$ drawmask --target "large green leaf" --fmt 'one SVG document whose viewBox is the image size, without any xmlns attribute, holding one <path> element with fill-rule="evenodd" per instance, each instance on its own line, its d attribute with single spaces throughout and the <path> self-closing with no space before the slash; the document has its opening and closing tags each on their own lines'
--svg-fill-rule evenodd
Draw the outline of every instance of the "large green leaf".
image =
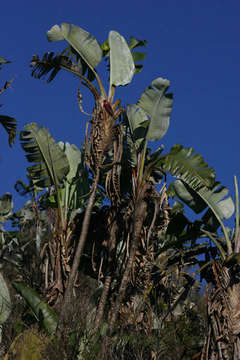
<svg viewBox="0 0 240 360">
<path fill-rule="evenodd" d="M 162 138 L 166 133 L 168 129 L 173 100 L 173 94 L 165 94 L 170 85 L 169 80 L 160 78 L 156 78 L 152 83 L 144 92 L 138 102 L 137 105 L 145 111 L 150 117 L 150 123 L 147 135 L 147 139 L 152 140 L 158 140 Z"/>
<path fill-rule="evenodd" d="M 102 58 L 102 50 L 100 46 L 95 37 L 86 31 L 79 27 L 75 25 L 66 23 L 62 23 L 61 27 L 54 25 L 47 33 L 47 37 L 49 41 L 53 41 L 66 40 L 71 46 L 81 57 L 87 64 L 92 70 L 98 65 Z"/>
<path fill-rule="evenodd" d="M 195 190 L 196 189 L 203 186 L 211 188 L 215 182 L 215 172 L 213 168 L 208 167 L 208 164 L 204 160 L 202 156 L 197 154 L 193 154 L 194 151 L 193 148 L 183 148 L 183 146 L 179 144 L 173 146 L 168 154 L 159 158 L 159 159 L 155 167 L 159 166 L 165 171 L 170 172 L 174 176 L 179 178 Z"/>
<path fill-rule="evenodd" d="M 126 84 L 130 83 L 135 72 L 135 67 L 132 55 L 128 45 L 124 38 L 116 31 L 110 31 L 108 39 L 110 48 L 110 85 L 121 86 L 128 85 Z"/>
<path fill-rule="evenodd" d="M 8 287 L 1 273 L 0 274 L 0 325 L 2 325 L 8 318 L 11 312 L 11 301 L 9 292 Z"/>
<path fill-rule="evenodd" d="M 185 184 L 180 180 L 176 180 L 172 185 L 172 186 L 174 190 L 174 196 L 176 196 L 180 199 L 196 213 L 201 213 L 207 206 L 207 205 L 201 198 L 197 193 L 197 192 L 192 189 L 186 184 Z"/>
<path fill-rule="evenodd" d="M 42 301 L 40 297 L 35 290 L 25 284 L 21 282 L 14 282 L 13 284 L 14 288 L 18 291 L 28 304 L 32 310 L 38 320 L 44 328 L 49 334 L 54 334 L 56 331 L 58 323 L 58 318 L 56 314 L 52 308 L 49 305 Z"/>
<path fill-rule="evenodd" d="M 64 182 L 63 190 L 61 190 L 62 194 L 62 198 L 63 204 L 67 209 L 71 209 L 71 211 L 79 209 L 83 205 L 83 201 L 81 200 L 82 196 L 88 193 L 89 189 L 88 174 L 83 164 L 82 153 L 75 145 L 70 145 L 67 141 L 67 143 L 60 142 L 59 145 L 66 155 L 68 160 L 70 170 L 69 171 Z"/>
<path fill-rule="evenodd" d="M 193 188 L 189 188 L 182 180 L 177 180 L 173 183 L 177 196 L 196 212 L 198 213 L 202 211 L 205 207 L 209 207 L 215 216 L 217 216 L 221 219 L 228 219 L 233 215 L 234 211 L 234 205 L 233 201 L 231 197 L 226 197 L 230 191 L 225 187 L 221 186 L 217 183 L 212 190 L 206 187 L 196 188 L 196 190 Z M 206 203 L 204 207 L 202 207 L 202 202 Z"/>
<path fill-rule="evenodd" d="M 21 145 L 27 154 L 26 156 L 28 161 L 35 164 L 27 169 L 28 171 L 28 175 L 36 185 L 42 188 L 52 185 L 58 186 L 63 180 L 69 172 L 69 163 L 66 155 L 59 145 L 55 141 L 54 139 L 44 127 L 38 128 L 37 123 L 30 123 L 25 126 L 23 131 L 20 134 Z"/>
<path fill-rule="evenodd" d="M 143 110 L 135 104 L 132 104 L 127 106 L 127 117 L 132 137 L 134 142 L 137 147 L 139 147 L 144 139 L 146 138 L 147 130 L 149 123 L 149 119 L 145 111 Z"/>
<path fill-rule="evenodd" d="M 145 52 L 138 52 L 132 51 L 137 47 L 139 47 L 146 46 L 147 42 L 146 40 L 139 40 L 133 37 L 130 37 L 128 44 L 130 50 L 132 54 L 133 60 L 135 64 L 135 74 L 136 74 L 142 71 L 143 65 L 138 63 L 141 62 L 145 59 L 147 53 Z M 110 54 L 110 50 L 109 41 L 107 40 L 103 43 L 102 43 L 101 47 L 103 51 L 103 56 L 107 58 L 109 58 Z M 110 68 L 109 62 L 108 64 L 108 68 Z"/>
</svg>

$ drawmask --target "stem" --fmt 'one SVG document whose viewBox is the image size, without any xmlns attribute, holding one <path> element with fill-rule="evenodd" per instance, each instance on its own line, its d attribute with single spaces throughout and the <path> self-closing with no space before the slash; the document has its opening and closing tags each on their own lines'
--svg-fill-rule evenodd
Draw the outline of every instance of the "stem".
<svg viewBox="0 0 240 360">
<path fill-rule="evenodd" d="M 236 176 L 234 176 L 235 194 L 235 208 L 236 206 L 235 215 L 235 237 L 234 241 L 235 247 L 235 252 L 239 252 L 239 196 L 238 185 Z"/>
<path fill-rule="evenodd" d="M 115 86 L 113 85 L 109 88 L 108 99 L 110 102 L 111 103 L 113 103 L 113 100 L 115 92 Z"/>
<path fill-rule="evenodd" d="M 142 181 L 144 168 L 145 158 L 147 146 L 147 140 L 145 140 L 144 147 L 141 155 L 140 166 L 138 176 L 138 187 L 139 185 Z"/>
<path fill-rule="evenodd" d="M 226 254 L 224 250 L 217 240 L 211 233 L 203 229 L 200 230 L 211 239 L 214 243 L 218 249 L 221 257 L 223 261 L 224 260 L 226 259 Z"/>
<path fill-rule="evenodd" d="M 134 229 L 132 242 L 131 246 L 130 253 L 126 266 L 122 279 L 115 305 L 112 309 L 111 319 L 109 325 L 109 329 L 111 333 L 113 330 L 119 310 L 121 304 L 124 298 L 129 280 L 133 264 L 135 259 L 135 255 L 139 244 L 139 240 L 141 233 L 142 227 L 146 214 L 147 207 L 147 203 L 142 199 L 141 195 L 140 198 L 136 203 L 135 208 L 134 225 Z"/>
<path fill-rule="evenodd" d="M 82 75 L 78 72 L 74 70 L 69 68 L 62 65 L 60 65 L 61 68 L 70 72 L 77 76 L 86 82 L 93 93 L 98 95 L 97 91 L 95 87 L 86 77 Z M 101 93 L 105 98 L 107 97 L 106 94 L 105 90 L 99 77 L 95 71 L 94 72 L 94 73 L 96 77 Z"/>
<path fill-rule="evenodd" d="M 107 274 L 108 274 L 105 279 L 103 292 L 102 292 L 97 311 L 94 327 L 94 332 L 95 334 L 98 330 L 102 319 L 103 318 L 104 310 L 109 292 L 112 280 L 112 275 L 114 267 L 115 268 L 114 264 L 115 258 L 116 240 L 117 224 L 116 219 L 115 219 L 112 225 L 110 233 L 110 241 L 109 256 L 107 270 Z"/>
<path fill-rule="evenodd" d="M 79 240 L 72 267 L 70 273 L 66 290 L 65 291 L 60 318 L 60 328 L 62 323 L 67 317 L 67 313 L 68 307 L 71 301 L 72 291 L 78 270 L 80 262 L 81 257 L 84 247 L 88 232 L 92 209 L 95 201 L 96 194 L 98 182 L 99 180 L 100 170 L 98 167 L 92 188 L 92 191 L 90 196 L 88 202 L 85 212 L 82 226 L 81 233 Z"/>
</svg>

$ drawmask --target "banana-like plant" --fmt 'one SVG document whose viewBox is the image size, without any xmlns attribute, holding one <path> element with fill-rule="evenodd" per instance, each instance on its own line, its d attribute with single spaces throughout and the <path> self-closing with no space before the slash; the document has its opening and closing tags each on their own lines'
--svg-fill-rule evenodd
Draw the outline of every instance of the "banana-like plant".
<svg viewBox="0 0 240 360">
<path fill-rule="evenodd" d="M 37 123 L 31 123 L 26 125 L 20 135 L 21 144 L 24 150 L 27 154 L 26 156 L 28 161 L 35 164 L 27 169 L 28 173 L 28 177 L 32 180 L 34 186 L 36 186 L 39 190 L 54 185 L 57 197 L 57 201 L 61 223 L 62 229 L 64 229 L 64 223 L 63 210 L 60 197 L 60 187 L 63 181 L 66 177 L 69 171 L 69 163 L 66 155 L 59 145 L 55 141 L 48 131 L 43 127 L 38 128 Z"/>
<path fill-rule="evenodd" d="M 234 210 L 234 204 L 230 198 L 222 200 L 223 195 L 227 193 L 225 189 L 221 188 L 219 192 L 215 191 L 210 194 L 205 189 L 200 192 L 197 192 L 209 207 L 211 215 L 214 219 L 214 222 L 208 222 L 206 227 L 202 229 L 203 235 L 215 244 L 217 257 L 200 269 L 207 281 L 211 286 L 209 290 L 207 307 L 208 321 L 208 330 L 206 334 L 201 356 L 202 360 L 206 358 L 219 360 L 223 358 L 223 354 L 226 359 L 235 359 L 239 356 L 240 348 L 239 337 L 240 333 L 239 320 L 239 305 L 240 292 L 239 273 L 240 261 L 239 248 L 240 244 L 239 229 L 239 194 L 237 178 L 234 176 L 235 194 L 235 228 L 231 231 L 225 226 L 222 219 L 227 219 Z M 217 232 L 216 221 L 221 227 L 223 236 Z M 208 213 L 207 220 L 210 218 Z M 218 326 L 214 326 L 217 322 Z"/>
<path fill-rule="evenodd" d="M 94 175 L 93 183 L 85 212 L 81 233 L 70 274 L 67 288 L 65 293 L 62 313 L 65 315 L 71 296 L 72 288 L 75 280 L 88 231 L 89 224 L 93 206 L 95 201 L 103 158 L 96 158 L 96 154 L 105 154 L 113 145 L 115 141 L 114 128 L 121 111 L 118 100 L 115 104 L 113 102 L 116 86 L 124 86 L 130 83 L 135 72 L 137 72 L 131 50 L 139 46 L 145 45 L 145 43 L 133 38 L 130 39 L 130 44 L 128 45 L 125 39 L 116 31 L 109 31 L 108 40 L 101 47 L 94 36 L 77 26 L 65 23 L 60 26 L 54 25 L 47 33 L 47 37 L 49 41 L 59 41 L 64 40 L 68 42 L 68 47 L 62 53 L 55 56 L 55 58 L 53 53 L 45 54 L 41 61 L 38 56 L 34 56 L 31 64 L 33 67 L 32 76 L 40 78 L 50 72 L 49 82 L 52 80 L 60 69 L 64 69 L 69 71 L 80 78 L 93 94 L 95 101 L 95 109 L 93 113 L 92 127 L 90 135 L 89 141 L 85 140 L 86 150 L 91 150 L 88 153 L 88 164 Z M 105 55 L 109 58 L 110 80 L 108 94 L 103 85 L 103 83 L 97 72 L 96 68 Z M 82 99 L 80 89 L 78 95 L 80 109 L 84 112 L 82 106 Z M 145 55 L 135 54 L 136 61 L 142 61 Z M 95 78 L 97 82 L 98 89 L 91 83 Z M 118 144 L 121 148 L 120 134 L 119 136 Z M 97 138 L 94 133 L 99 134 L 101 135 Z"/>
<path fill-rule="evenodd" d="M 69 71 L 83 80 L 92 91 L 96 93 L 96 89 L 92 82 L 96 78 L 101 96 L 107 100 L 107 94 L 102 81 L 97 72 L 96 68 L 103 58 L 110 58 L 110 79 L 108 95 L 108 100 L 112 104 L 115 88 L 118 86 L 124 86 L 131 82 L 133 75 L 142 70 L 142 65 L 134 64 L 144 60 L 146 53 L 131 51 L 137 47 L 146 45 L 146 41 L 142 41 L 131 37 L 129 43 L 116 31 L 109 31 L 108 40 L 101 45 L 98 42 L 95 37 L 83 29 L 75 25 L 62 22 L 61 26 L 55 24 L 47 33 L 47 39 L 51 42 L 59 41 L 63 40 L 67 41 L 68 45 L 62 52 L 54 56 L 53 52 L 44 54 L 42 60 L 35 54 L 32 59 L 31 66 L 33 67 L 32 74 L 35 78 L 41 78 L 49 74 L 48 82 L 52 81 L 59 71 L 62 69 Z"/>
<path fill-rule="evenodd" d="M 57 301 L 59 293 L 64 292 L 64 284 L 68 277 L 69 267 L 69 263 L 73 250 L 69 246 L 73 228 L 73 221 L 77 213 L 82 211 L 85 204 L 84 199 L 89 192 L 89 187 L 88 174 L 83 164 L 82 153 L 75 145 L 65 144 L 61 142 L 58 144 L 44 127 L 39 128 L 34 122 L 26 125 L 20 135 L 21 143 L 23 148 L 27 154 L 26 156 L 29 162 L 34 164 L 27 169 L 29 178 L 32 184 L 32 189 L 40 191 L 44 189 L 51 188 L 40 199 L 41 206 L 47 208 L 57 208 L 57 216 L 55 215 L 51 226 L 55 241 L 55 246 L 53 242 L 46 245 L 40 243 L 40 251 L 44 246 L 44 252 L 41 253 L 41 257 L 45 259 L 45 288 L 52 288 L 48 296 L 51 303 Z M 49 283 L 49 274 L 51 271 L 54 275 L 54 284 Z M 52 257 L 55 252 L 55 258 Z"/>
<path fill-rule="evenodd" d="M 165 135 L 169 125 L 169 121 L 172 105 L 172 94 L 166 93 L 169 86 L 169 81 L 159 78 L 154 81 L 149 88 L 147 88 L 136 105 L 129 105 L 126 113 L 125 120 L 127 124 L 127 130 L 125 130 L 125 149 L 127 156 L 129 165 L 132 170 L 132 188 L 128 187 L 127 191 L 132 193 L 135 201 L 138 223 L 141 218 L 142 225 L 147 213 L 147 207 L 142 207 L 143 213 L 139 215 L 140 204 L 146 202 L 145 195 L 149 202 L 151 196 L 149 190 L 144 195 L 144 187 L 148 182 L 157 183 L 163 179 L 168 172 L 177 179 L 171 187 L 171 194 L 183 200 L 183 193 L 176 189 L 179 184 L 185 184 L 194 192 L 196 191 L 198 203 L 196 204 L 188 193 L 185 200 L 197 212 L 203 211 L 207 206 L 209 209 L 202 220 L 201 224 L 198 222 L 194 223 L 182 221 L 183 225 L 183 230 L 187 225 L 190 229 L 182 235 L 182 241 L 192 240 L 194 245 L 197 238 L 202 236 L 202 235 L 201 225 L 210 225 L 213 221 L 213 216 L 217 216 L 218 219 L 230 217 L 234 208 L 231 198 L 221 201 L 227 194 L 227 189 L 223 187 L 219 189 L 219 185 L 215 180 L 215 173 L 213 169 L 209 167 L 200 155 L 194 153 L 193 149 L 184 148 L 180 145 L 173 146 L 168 155 L 161 155 L 163 148 L 160 148 L 152 154 L 147 150 L 147 144 L 148 140 L 159 140 Z M 135 237 L 136 243 L 132 238 L 130 253 L 120 287 L 119 294 L 115 308 L 114 316 L 111 317 L 111 322 L 110 327 L 113 327 L 114 322 L 128 282 L 128 277 L 133 264 L 138 242 L 139 234 Z M 198 263 L 196 256 L 203 253 L 208 254 L 208 250 L 206 245 L 197 246 L 189 251 L 195 256 L 194 264 Z M 177 262 L 177 255 L 173 253 L 168 266 Z M 169 225 L 173 227 L 173 231 L 176 231 L 176 218 Z M 135 225 L 135 229 L 141 229 L 143 225 L 139 226 Z M 170 249 L 170 245 L 165 242 L 166 249 Z M 125 177 L 125 181 L 129 183 L 129 178 Z"/>
<path fill-rule="evenodd" d="M 147 215 L 149 204 L 154 204 L 155 209 L 151 226 L 149 227 L 152 229 L 160 210 L 163 211 L 163 206 L 157 206 L 157 196 L 162 204 L 166 201 L 158 195 L 155 189 L 155 184 L 154 180 L 150 180 L 154 168 L 150 162 L 147 166 L 146 156 L 148 140 L 160 140 L 166 133 L 169 126 L 170 113 L 172 108 L 173 98 L 172 94 L 168 94 L 167 91 L 170 85 L 170 81 L 160 78 L 156 78 L 152 83 L 144 92 L 136 105 L 128 105 L 125 120 L 127 124 L 127 129 L 125 132 L 126 151 L 125 158 L 130 151 L 129 164 L 132 171 L 132 189 L 131 189 L 133 205 L 133 230 L 131 244 L 129 251 L 129 255 L 121 281 L 119 289 L 119 295 L 114 306 L 112 307 L 112 311 L 110 325 L 110 330 L 112 331 L 122 302 L 125 295 L 131 272 L 134 262 L 137 249 L 138 249 L 144 221 Z M 148 242 L 151 237 L 151 230 L 149 230 Z M 162 194 L 165 195 L 165 186 L 164 184 Z M 125 181 L 130 180 L 125 177 Z"/>
</svg>

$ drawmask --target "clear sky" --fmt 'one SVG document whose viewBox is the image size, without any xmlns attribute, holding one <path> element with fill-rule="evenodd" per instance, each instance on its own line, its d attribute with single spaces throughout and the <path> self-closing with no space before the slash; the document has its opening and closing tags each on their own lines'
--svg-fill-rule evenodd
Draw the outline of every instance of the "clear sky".
<svg viewBox="0 0 240 360">
<path fill-rule="evenodd" d="M 52 25 L 67 22 L 80 26 L 95 36 L 100 43 L 107 39 L 109 30 L 116 30 L 128 39 L 130 35 L 148 41 L 147 54 L 142 73 L 134 77 L 132 84 L 120 89 L 117 93 L 124 104 L 135 103 L 148 85 L 157 77 L 168 78 L 171 83 L 170 91 L 174 93 L 174 102 L 169 131 L 161 141 L 166 147 L 165 154 L 174 144 L 179 143 L 186 147 L 193 147 L 216 170 L 217 179 L 230 189 L 233 195 L 233 175 L 237 175 L 240 181 L 239 147 L 240 61 L 240 2 L 236 0 L 188 0 L 108 1 L 58 1 L 54 0 L 37 2 L 35 1 L 2 1 L 0 18 L 1 28 L 1 37 L 0 56 L 9 59 L 12 63 L 3 67 L 0 73 L 0 85 L 14 76 L 15 80 L 11 88 L 2 95 L 0 101 L 4 106 L 0 108 L 0 113 L 16 117 L 18 124 L 18 130 L 22 130 L 24 125 L 30 122 L 35 122 L 46 127 L 57 141 L 66 141 L 81 146 L 86 119 L 80 112 L 77 103 L 77 94 L 78 80 L 69 74 L 61 72 L 51 84 L 32 78 L 29 64 L 33 53 L 41 56 L 47 51 L 55 51 L 64 49 L 65 43 L 54 44 L 47 41 L 46 32 Z M 14 184 L 18 178 L 25 180 L 27 162 L 18 140 L 12 149 L 8 147 L 7 136 L 1 128 L 0 148 L 1 194 L 12 192 L 17 208 L 27 200 L 19 198 L 14 189 Z M 104 66 L 100 66 L 99 74 L 107 70 Z M 86 107 L 92 108 L 86 99 Z"/>
</svg>

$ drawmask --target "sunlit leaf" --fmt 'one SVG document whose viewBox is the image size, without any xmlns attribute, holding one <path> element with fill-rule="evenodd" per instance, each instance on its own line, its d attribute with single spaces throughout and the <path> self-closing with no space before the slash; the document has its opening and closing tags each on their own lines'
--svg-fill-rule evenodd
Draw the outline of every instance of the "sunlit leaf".
<svg viewBox="0 0 240 360">
<path fill-rule="evenodd" d="M 65 39 L 83 59 L 92 70 L 98 65 L 102 58 L 102 50 L 100 46 L 95 37 L 86 31 L 79 27 L 75 25 L 66 23 L 62 23 L 61 28 L 58 25 L 54 25 L 47 33 L 47 37 L 49 41 L 57 41 Z"/>
<path fill-rule="evenodd" d="M 208 189 L 207 187 L 195 188 L 197 189 L 191 188 L 182 181 L 177 179 L 173 184 L 178 197 L 197 213 L 199 213 L 202 211 L 208 206 L 214 214 L 218 215 L 222 219 L 228 219 L 233 215 L 235 206 L 231 197 L 226 197 L 230 191 L 226 187 L 220 186 L 218 182 L 213 189 Z"/>
<path fill-rule="evenodd" d="M 164 156 L 160 157 L 157 165 L 161 166 L 164 171 L 170 172 L 174 176 L 179 178 L 190 186 L 190 187 L 195 189 L 202 186 L 210 187 L 214 185 L 215 177 L 215 172 L 213 168 L 209 167 L 201 155 L 194 154 L 194 148 L 184 148 L 182 145 L 178 144 L 173 146 L 168 154 Z"/>
<path fill-rule="evenodd" d="M 133 76 L 135 71 L 135 67 L 132 55 L 128 45 L 124 38 L 116 31 L 110 31 L 108 39 L 110 48 L 110 85 L 121 86 L 126 85 L 131 82 Z"/>
<path fill-rule="evenodd" d="M 149 115 L 150 119 L 150 123 L 147 136 L 147 139 L 152 140 L 158 140 L 162 138 L 166 133 L 168 129 L 173 100 L 173 94 L 165 94 L 171 84 L 167 79 L 157 78 L 152 83 L 144 92 L 139 100 L 137 104 L 140 107 Z"/>
</svg>

